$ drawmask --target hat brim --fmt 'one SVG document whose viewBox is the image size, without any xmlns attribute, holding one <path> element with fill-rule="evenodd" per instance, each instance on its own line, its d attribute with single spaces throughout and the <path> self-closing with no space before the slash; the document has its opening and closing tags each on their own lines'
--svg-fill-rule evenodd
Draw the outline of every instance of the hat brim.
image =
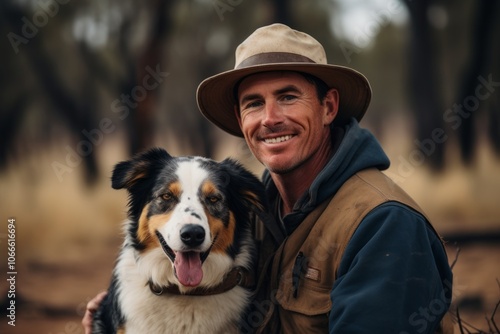
<svg viewBox="0 0 500 334">
<path fill-rule="evenodd" d="M 298 62 L 300 63 L 277 63 L 259 65 L 226 71 L 208 78 L 201 82 L 197 90 L 197 103 L 202 114 L 210 121 L 226 132 L 239 137 L 243 137 L 238 121 L 234 112 L 235 101 L 233 89 L 240 80 L 249 75 L 263 72 L 276 71 L 293 71 L 307 73 L 324 81 L 328 87 L 337 89 L 340 97 L 339 108 L 335 123 L 341 123 L 346 122 L 352 117 L 360 121 L 365 113 L 371 99 L 371 90 L 368 80 L 360 73 L 350 68 L 336 65 Z"/>
</svg>

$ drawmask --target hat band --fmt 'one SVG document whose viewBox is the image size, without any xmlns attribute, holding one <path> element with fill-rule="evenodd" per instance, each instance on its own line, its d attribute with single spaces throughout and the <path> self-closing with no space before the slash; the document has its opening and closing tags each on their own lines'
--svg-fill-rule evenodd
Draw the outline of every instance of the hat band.
<svg viewBox="0 0 500 334">
<path fill-rule="evenodd" d="M 239 69 L 252 66 L 259 65 L 279 63 L 287 63 L 300 62 L 315 63 L 314 61 L 307 57 L 293 53 L 281 52 L 270 52 L 268 53 L 264 53 L 256 54 L 247 58 L 238 64 L 234 69 Z"/>
</svg>

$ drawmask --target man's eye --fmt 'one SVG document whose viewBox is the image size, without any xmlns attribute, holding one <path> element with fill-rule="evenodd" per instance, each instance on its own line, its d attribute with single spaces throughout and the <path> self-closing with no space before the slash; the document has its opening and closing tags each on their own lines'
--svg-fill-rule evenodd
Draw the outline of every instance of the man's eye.
<svg viewBox="0 0 500 334">
<path fill-rule="evenodd" d="M 298 98 L 294 95 L 286 95 L 282 97 L 282 100 L 285 101 L 292 101 Z"/>
<path fill-rule="evenodd" d="M 262 102 L 258 101 L 251 101 L 244 105 L 243 109 L 245 110 L 246 109 L 252 109 L 260 107 L 262 104 Z"/>
</svg>

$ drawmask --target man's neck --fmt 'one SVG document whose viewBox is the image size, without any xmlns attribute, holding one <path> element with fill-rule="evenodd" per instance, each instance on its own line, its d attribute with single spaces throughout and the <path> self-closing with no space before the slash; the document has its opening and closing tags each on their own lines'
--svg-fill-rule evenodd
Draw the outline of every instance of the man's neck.
<svg viewBox="0 0 500 334">
<path fill-rule="evenodd" d="M 311 174 L 307 175 L 292 175 L 296 173 L 291 173 L 284 175 L 280 175 L 271 173 L 271 176 L 280 195 L 282 207 L 280 208 L 282 216 L 286 215 L 292 211 L 295 204 L 304 193 L 308 190 L 314 179 L 310 180 Z"/>
<path fill-rule="evenodd" d="M 299 168 L 284 174 L 269 173 L 271 176 L 282 200 L 282 206 L 280 209 L 283 217 L 288 214 L 291 213 L 295 205 L 298 201 L 308 190 L 317 176 L 321 171 L 330 159 L 333 153 L 330 149 L 329 151 L 322 154 L 323 158 L 318 160 L 316 159 L 312 159 Z"/>
<path fill-rule="evenodd" d="M 277 174 L 270 171 L 270 175 L 279 193 L 282 200 L 281 215 L 283 217 L 292 212 L 295 205 L 298 201 L 309 189 L 316 178 L 332 157 L 337 150 L 344 136 L 344 129 L 339 129 L 333 133 L 333 139 L 329 136 L 322 149 L 318 152 L 317 156 L 298 168 L 285 174 Z"/>
</svg>

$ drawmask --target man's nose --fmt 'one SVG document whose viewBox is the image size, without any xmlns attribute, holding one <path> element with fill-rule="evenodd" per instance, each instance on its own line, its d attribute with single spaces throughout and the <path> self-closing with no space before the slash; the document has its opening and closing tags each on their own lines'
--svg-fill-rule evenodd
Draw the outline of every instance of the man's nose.
<svg viewBox="0 0 500 334">
<path fill-rule="evenodd" d="M 274 126 L 274 125 L 282 123 L 284 120 L 284 115 L 282 110 L 276 101 L 266 101 L 265 108 L 264 117 L 262 123 L 265 126 Z"/>
</svg>

